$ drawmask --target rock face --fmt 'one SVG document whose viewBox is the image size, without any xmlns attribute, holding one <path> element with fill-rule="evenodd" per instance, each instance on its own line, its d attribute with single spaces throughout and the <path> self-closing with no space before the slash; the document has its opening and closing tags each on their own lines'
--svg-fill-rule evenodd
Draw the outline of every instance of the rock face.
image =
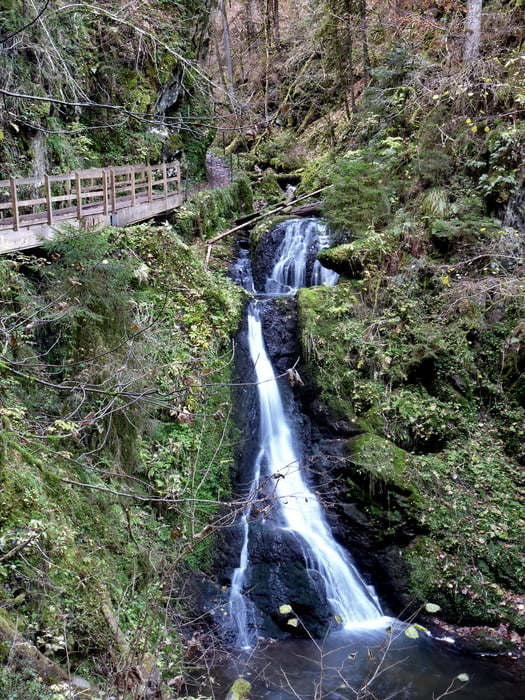
<svg viewBox="0 0 525 700">
<path fill-rule="evenodd" d="M 330 610 L 327 602 L 323 583 L 309 572 L 300 544 L 294 536 L 284 530 L 256 522 L 251 525 L 252 531 L 250 553 L 250 575 L 247 588 L 249 597 L 263 615 L 263 626 L 261 631 L 265 636 L 278 637 L 284 633 L 304 635 L 305 630 L 314 637 L 321 637 L 330 623 Z M 280 613 L 281 605 L 290 605 L 292 613 Z M 298 619 L 299 623 L 296 627 L 288 623 L 290 619 Z"/>
<path fill-rule="evenodd" d="M 271 358 L 277 374 L 282 374 L 295 365 L 301 356 L 297 336 L 297 324 L 296 301 L 294 297 L 283 297 L 276 299 L 270 299 L 265 302 L 265 308 L 263 320 L 263 326 L 268 354 Z"/>
<path fill-rule="evenodd" d="M 281 396 L 295 435 L 300 437 L 302 444 L 298 447 L 319 496 L 326 505 L 327 518 L 335 538 L 354 555 L 366 580 L 379 581 L 380 594 L 392 585 L 392 577 L 403 576 L 403 565 L 398 549 L 386 540 L 378 557 L 374 552 L 375 542 L 370 534 L 370 522 L 357 503 L 348 503 L 347 472 L 352 469 L 350 444 L 361 431 L 346 417 L 338 420 L 321 405 L 311 389 L 301 384 L 290 386 L 286 371 L 293 367 L 301 373 L 295 297 L 272 297 L 258 300 L 267 350 L 279 378 Z M 323 579 L 309 568 L 300 538 L 280 527 L 271 496 L 271 487 L 264 485 L 250 514 L 248 546 L 249 566 L 243 580 L 243 593 L 257 608 L 257 633 L 271 638 L 295 635 L 321 637 L 329 627 L 337 624 L 328 603 Z M 258 397 L 253 366 L 249 356 L 246 321 L 237 338 L 236 364 L 239 381 L 235 400 L 238 428 L 245 439 L 240 447 L 235 476 L 240 499 L 247 495 L 259 449 Z M 221 531 L 216 548 L 221 585 L 229 588 L 235 571 L 239 564 L 240 548 L 243 537 L 240 525 Z M 253 265 L 254 287 L 264 290 L 264 283 L 273 268 L 273 259 L 285 233 L 283 227 L 277 225 L 259 244 Z M 362 484 L 365 494 L 369 484 Z"/>
<path fill-rule="evenodd" d="M 335 420 L 320 421 L 315 418 L 320 414 L 318 408 L 309 416 L 313 427 L 311 469 L 317 476 L 319 483 L 318 491 L 325 508 L 334 537 L 350 551 L 365 579 L 372 582 L 388 613 L 398 614 L 410 607 L 410 600 L 406 597 L 408 568 L 402 554 L 402 548 L 414 535 L 409 504 L 410 492 L 405 492 L 400 484 L 382 482 L 380 474 L 371 477 L 376 482 L 373 488 L 370 473 L 357 469 L 353 460 L 354 444 L 360 437 L 354 424 Z M 373 522 L 364 511 L 373 500 L 376 506 L 376 514 Z"/>
<path fill-rule="evenodd" d="M 263 236 L 256 246 L 252 260 L 253 278 L 256 291 L 261 293 L 265 291 L 266 282 L 271 277 L 277 255 L 277 251 L 285 236 L 285 232 L 289 229 L 290 222 L 281 222 Z M 305 267 L 304 273 L 305 277 L 305 286 L 310 286 L 313 276 L 314 266 L 318 256 L 318 242 L 316 236 L 310 237 L 307 228 L 306 239 L 306 246 L 307 244 Z M 296 232 L 300 241 L 304 233 L 304 228 Z M 292 220 L 294 224 L 300 223 L 300 229 L 302 222 Z"/>
<path fill-rule="evenodd" d="M 519 232 L 523 232 L 525 229 L 525 170 L 522 174 L 522 178 L 521 183 L 514 194 L 511 197 L 508 203 L 504 216 L 504 225 L 515 229 Z"/>
<path fill-rule="evenodd" d="M 267 278 L 269 277 L 273 268 L 276 252 L 285 235 L 285 227 L 283 223 L 277 225 L 262 237 L 257 246 L 252 259 L 252 270 L 255 289 L 259 292 L 263 292 Z"/>
<path fill-rule="evenodd" d="M 271 637 L 308 634 L 317 637 L 322 636 L 332 621 L 323 583 L 309 572 L 300 542 L 291 534 L 278 527 L 274 517 L 271 498 L 265 503 L 259 504 L 253 509 L 250 527 L 249 575 L 245 585 L 245 592 L 260 613 L 258 624 L 260 634 Z M 236 363 L 239 380 L 235 398 L 237 427 L 246 439 L 240 445 L 235 476 L 239 498 L 246 497 L 258 448 L 258 401 L 253 368 L 249 355 L 245 321 L 237 339 Z M 295 299 L 291 298 L 264 300 L 264 326 L 269 352 L 277 372 L 282 374 L 297 361 L 298 355 L 296 332 Z M 236 525 L 221 531 L 216 541 L 216 560 L 219 573 L 219 584 L 229 586 L 235 569 L 239 564 L 239 549 L 242 536 L 240 526 Z M 303 434 L 306 428 L 304 418 L 294 406 L 294 397 L 287 378 L 279 379 L 282 398 L 289 411 L 298 434 Z M 290 605 L 293 612 L 286 615 L 280 612 L 281 605 Z M 290 619 L 298 619 L 297 627 L 289 623 Z"/>
</svg>

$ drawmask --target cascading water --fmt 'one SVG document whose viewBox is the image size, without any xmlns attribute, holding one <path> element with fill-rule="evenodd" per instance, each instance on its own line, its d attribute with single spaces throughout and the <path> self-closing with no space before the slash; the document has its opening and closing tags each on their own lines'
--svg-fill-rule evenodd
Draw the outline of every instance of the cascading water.
<svg viewBox="0 0 525 700">
<path fill-rule="evenodd" d="M 259 451 L 254 462 L 251 488 L 246 507 L 241 519 L 242 543 L 239 565 L 233 573 L 229 604 L 229 618 L 238 646 L 244 648 L 251 647 L 257 634 L 255 609 L 245 590 L 250 562 L 249 552 L 250 520 L 253 502 L 264 489 L 267 482 L 272 484 L 271 497 L 276 504 L 277 513 L 275 526 L 292 535 L 299 542 L 307 568 L 321 581 L 333 617 L 346 628 L 363 628 L 384 625 L 386 621 L 374 592 L 363 580 L 343 548 L 334 540 L 317 497 L 307 482 L 291 428 L 286 416 L 274 369 L 265 347 L 259 302 L 256 298 L 248 308 L 248 345 L 256 376 L 259 411 Z M 291 220 L 286 227 L 284 238 L 277 251 L 275 265 L 265 284 L 266 295 L 278 296 L 293 295 L 299 287 L 315 284 L 331 285 L 336 283 L 337 275 L 313 261 L 316 252 L 329 243 L 326 226 L 315 220 Z"/>
<path fill-rule="evenodd" d="M 330 239 L 327 227 L 316 220 L 308 219 L 296 219 L 287 222 L 286 233 L 277 251 L 275 265 L 265 284 L 265 293 L 276 295 L 288 295 L 293 294 L 301 287 L 321 285 L 331 286 L 337 282 L 338 274 L 324 267 L 315 259 L 315 255 L 321 248 L 328 247 Z"/>
</svg>

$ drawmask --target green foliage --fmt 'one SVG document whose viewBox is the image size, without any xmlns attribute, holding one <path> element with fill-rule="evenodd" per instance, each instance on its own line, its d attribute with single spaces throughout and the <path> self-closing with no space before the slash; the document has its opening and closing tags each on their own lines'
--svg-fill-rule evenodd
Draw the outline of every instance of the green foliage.
<svg viewBox="0 0 525 700">
<path fill-rule="evenodd" d="M 2 388 L 0 462 L 0 572 L 2 607 L 17 614 L 19 632 L 61 664 L 72 648 L 76 658 L 94 658 L 94 665 L 115 646 L 115 633 L 108 621 L 118 608 L 118 625 L 137 653 L 154 653 L 161 672 L 172 677 L 180 672 L 182 649 L 177 628 L 166 622 L 166 571 L 182 572 L 185 559 L 197 566 L 209 565 L 213 554 L 202 533 L 212 522 L 223 498 L 229 498 L 229 468 L 232 455 L 229 424 L 230 338 L 239 321 L 244 296 L 225 276 L 205 267 L 195 250 L 185 244 L 170 226 L 146 226 L 59 236 L 51 245 L 48 260 L 1 261 L 2 345 L 0 380 Z M 171 606 L 178 606 L 175 594 L 171 594 Z"/>
<path fill-rule="evenodd" d="M 488 171 L 483 173 L 479 179 L 479 188 L 482 194 L 494 204 L 498 203 L 507 202 L 510 196 L 517 188 L 520 178 L 520 171 L 525 145 L 525 128 L 522 123 L 510 125 L 501 123 L 489 131 L 486 140 L 486 144 L 488 152 Z"/>
<path fill-rule="evenodd" d="M 373 75 L 375 85 L 382 90 L 393 87 L 396 87 L 405 80 L 419 64 L 421 59 L 414 47 L 409 45 L 396 45 L 389 49 L 384 55 L 380 66 L 374 70 Z"/>
<path fill-rule="evenodd" d="M 0 669 L 0 697 L 4 700 L 56 700 L 56 695 L 52 689 L 47 686 L 33 673 L 29 669 L 23 674 L 18 673 L 11 667 L 3 665 Z"/>
<path fill-rule="evenodd" d="M 351 232 L 356 236 L 362 235 L 367 228 L 381 227 L 385 222 L 390 209 L 389 200 L 389 189 L 384 179 L 384 175 L 377 163 L 368 160 L 366 154 L 357 152 L 348 154 L 337 162 L 332 175 L 332 187 L 326 191 L 325 197 L 326 201 L 325 210 L 327 217 L 334 229 Z"/>
<path fill-rule="evenodd" d="M 259 141 L 255 149 L 258 164 L 262 167 L 270 167 L 277 172 L 289 172 L 297 169 L 301 167 L 303 163 L 302 152 L 297 150 L 298 144 L 297 138 L 293 132 L 288 130 L 282 130 L 270 139 Z"/>
<path fill-rule="evenodd" d="M 173 216 L 173 220 L 180 234 L 185 241 L 191 242 L 194 237 L 199 236 L 205 240 L 216 235 L 221 229 L 226 227 L 226 223 L 233 217 L 241 212 L 250 211 L 253 205 L 253 197 L 251 187 L 248 179 L 242 175 L 236 177 L 229 186 L 212 189 L 205 189 L 192 196 L 182 207 L 178 208 Z"/>
<path fill-rule="evenodd" d="M 72 170 L 76 168 L 161 160 L 163 151 L 169 151 L 167 136 L 154 128 L 167 115 L 172 123 L 171 134 L 179 134 L 191 172 L 198 175 L 203 173 L 204 153 L 213 136 L 213 130 L 180 129 L 180 122 L 198 114 L 204 121 L 209 114 L 207 87 L 191 68 L 197 44 L 201 44 L 207 34 L 212 3 L 201 3 L 195 15 L 185 3 L 171 3 L 169 9 L 159 0 L 123 13 L 114 13 L 110 6 L 62 6 L 52 0 L 37 21 L 32 21 L 40 10 L 13 2 L 2 8 L 3 33 L 20 32 L 9 41 L 8 50 L 0 54 L 0 66 L 6 90 L 54 100 L 20 99 L 5 96 L 6 102 L 0 121 L 4 137 L 0 142 L 0 151 L 7 174 L 29 175 L 44 162 L 51 172 Z M 159 97 L 164 89 L 174 95 L 173 103 L 168 99 L 158 113 Z M 39 158 L 34 155 L 35 131 L 40 129 Z"/>
<path fill-rule="evenodd" d="M 523 514 L 517 483 L 523 452 L 518 442 L 523 431 L 523 408 L 511 396 L 521 355 L 521 320 L 525 312 L 519 282 L 505 277 L 465 275 L 463 266 L 441 265 L 404 254 L 398 258 L 395 277 L 384 275 L 390 251 L 385 251 L 385 261 L 371 255 L 372 245 L 367 256 L 361 258 L 360 279 L 338 284 L 335 288 L 301 289 L 298 295 L 299 325 L 308 374 L 335 415 L 363 434 L 350 440 L 345 481 L 351 499 L 377 528 L 378 541 L 402 541 L 410 531 L 413 539 L 406 556 L 411 565 L 410 592 L 418 601 L 433 600 L 442 607 L 445 618 L 466 624 L 510 624 L 516 629 L 522 629 L 519 605 L 524 573 L 519 551 Z M 425 203 L 427 215 L 451 213 L 460 200 L 447 200 L 439 189 Z M 345 244 L 321 257 L 336 268 L 338 258 L 351 244 Z M 488 230 L 477 234 L 493 252 L 499 237 Z M 491 295 L 497 288 L 498 322 L 494 322 Z M 403 237 L 398 244 L 403 252 Z"/>
</svg>

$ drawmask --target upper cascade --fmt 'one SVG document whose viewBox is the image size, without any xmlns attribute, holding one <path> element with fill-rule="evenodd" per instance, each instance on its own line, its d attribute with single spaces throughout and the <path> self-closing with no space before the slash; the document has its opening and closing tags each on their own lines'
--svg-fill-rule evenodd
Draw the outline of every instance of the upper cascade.
<svg viewBox="0 0 525 700">
<path fill-rule="evenodd" d="M 271 295 L 293 295 L 299 288 L 320 285 L 332 286 L 337 282 L 338 274 L 322 266 L 316 258 L 317 253 L 330 245 L 330 233 L 327 225 L 323 222 L 316 219 L 291 219 L 286 224 L 284 236 L 276 252 L 274 266 L 266 281 L 265 292 Z"/>
</svg>

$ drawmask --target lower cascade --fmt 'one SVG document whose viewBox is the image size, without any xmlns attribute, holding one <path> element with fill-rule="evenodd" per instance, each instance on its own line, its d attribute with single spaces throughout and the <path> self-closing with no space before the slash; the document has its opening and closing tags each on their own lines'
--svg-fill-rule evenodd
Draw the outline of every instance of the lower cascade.
<svg viewBox="0 0 525 700">
<path fill-rule="evenodd" d="M 257 393 L 258 430 L 256 435 L 257 445 L 250 458 L 250 482 L 243 512 L 238 524 L 241 546 L 238 564 L 232 573 L 228 610 L 229 629 L 236 646 L 247 649 L 253 646 L 259 634 L 272 632 L 272 624 L 280 624 L 281 628 L 302 626 L 313 636 L 331 625 L 348 629 L 384 627 L 390 619 L 384 616 L 374 590 L 364 581 L 344 548 L 335 541 L 318 498 L 308 479 L 300 449 L 300 439 L 287 415 L 281 387 L 265 345 L 263 326 L 265 305 L 269 297 L 294 295 L 300 286 L 329 285 L 337 283 L 337 275 L 321 266 L 314 258 L 318 250 L 330 243 L 326 226 L 316 220 L 290 220 L 283 227 L 283 238 L 276 250 L 274 264 L 265 282 L 264 293 L 250 303 L 248 310 L 247 348 L 253 369 Z M 243 284 L 252 291 L 254 285 L 243 264 Z M 271 589 L 271 601 L 260 591 Z"/>
</svg>

